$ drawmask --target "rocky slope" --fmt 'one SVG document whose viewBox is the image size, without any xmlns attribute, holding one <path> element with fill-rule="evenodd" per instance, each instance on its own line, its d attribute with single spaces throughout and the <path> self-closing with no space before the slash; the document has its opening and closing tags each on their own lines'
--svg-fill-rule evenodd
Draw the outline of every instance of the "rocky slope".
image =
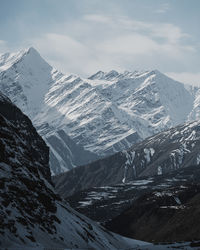
<svg viewBox="0 0 200 250">
<path fill-rule="evenodd" d="M 107 228 L 113 231 L 128 237 L 135 237 L 141 240 L 156 242 L 173 242 L 194 241 L 200 239 L 199 221 L 200 221 L 200 184 L 189 184 L 180 187 L 178 186 L 171 188 L 167 188 L 163 190 L 158 189 L 141 197 L 135 201 L 131 207 L 115 218 L 111 221 L 107 223 Z"/>
<path fill-rule="evenodd" d="M 37 133 L 31 122 L 16 106 L 11 103 L 9 99 L 0 93 L 0 185 L 0 248 L 27 249 L 31 247 L 35 249 L 48 248 L 74 248 L 111 249 L 119 248 L 123 249 L 130 246 L 126 241 L 119 236 L 111 233 L 96 224 L 89 219 L 76 212 L 55 193 L 51 182 L 50 171 L 48 164 L 49 156 L 49 150 L 45 143 Z"/>
<path fill-rule="evenodd" d="M 66 173 L 64 173 L 54 177 L 54 182 L 59 193 L 64 197 L 69 196 L 79 191 L 93 187 L 98 187 L 123 183 L 131 181 L 139 177 L 147 177 L 157 175 L 162 175 L 174 170 L 187 167 L 193 165 L 198 168 L 200 161 L 199 146 L 200 148 L 200 122 L 194 121 L 196 122 L 188 123 L 172 128 L 148 138 L 141 142 L 136 144 L 127 151 L 124 151 L 113 155 L 104 159 L 97 161 L 85 166 L 78 167 Z"/>
<path fill-rule="evenodd" d="M 95 187 L 75 193 L 75 194 L 69 197 L 66 197 L 67 202 L 77 211 L 96 221 L 103 223 L 103 225 L 118 216 L 123 212 L 131 207 L 138 198 L 146 194 L 152 193 L 156 190 L 160 190 L 160 192 L 164 192 L 170 189 L 176 189 L 177 192 L 186 190 L 193 184 L 199 184 L 200 174 L 200 169 L 195 166 L 190 166 L 190 167 L 178 169 L 169 173 L 164 175 L 160 175 L 147 178 L 139 178 L 135 180 L 123 184 L 109 185 L 101 187 Z"/>
<path fill-rule="evenodd" d="M 200 186 L 199 182 L 200 176 L 200 168 L 195 166 L 190 167 L 178 169 L 167 174 L 156 176 L 149 178 L 141 178 L 128 183 L 102 187 L 96 187 L 79 192 L 70 197 L 66 198 L 70 205 L 78 211 L 97 221 L 102 223 L 108 229 L 127 237 L 131 237 L 146 241 L 150 241 L 155 243 L 162 242 L 194 242 L 190 244 L 197 249 L 200 245 L 199 217 L 200 205 L 199 199 L 200 193 Z M 183 247 L 184 243 L 183 245 L 174 247 L 168 245 L 168 249 L 189 249 L 189 245 Z"/>
<path fill-rule="evenodd" d="M 149 136 L 189 120 L 193 120 L 198 118 L 199 110 L 200 91 L 196 88 L 186 87 L 182 84 L 169 78 L 158 71 L 129 72 L 119 73 L 113 70 L 107 73 L 103 72 L 98 72 L 87 79 L 83 79 L 75 75 L 64 75 L 51 67 L 39 54 L 35 49 L 31 48 L 17 53 L 7 54 L 0 56 L 0 90 L 4 93 L 31 118 L 38 131 L 43 137 L 50 148 L 50 165 L 52 174 L 56 174 L 73 168 L 78 165 L 83 165 L 116 152 L 127 149 L 135 143 Z"/>
</svg>

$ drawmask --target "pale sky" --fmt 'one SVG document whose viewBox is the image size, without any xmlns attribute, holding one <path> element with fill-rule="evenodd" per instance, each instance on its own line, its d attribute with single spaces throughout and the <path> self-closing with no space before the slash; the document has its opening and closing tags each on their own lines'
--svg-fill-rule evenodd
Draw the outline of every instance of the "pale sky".
<svg viewBox="0 0 200 250">
<path fill-rule="evenodd" d="M 114 69 L 119 71 L 128 70 L 132 71 L 137 70 L 145 70 L 156 69 L 173 77 L 173 78 L 186 83 L 200 85 L 200 0 L 0 0 L 0 53 L 17 51 L 31 46 L 35 47 L 41 55 L 53 66 L 65 73 L 73 73 L 86 77 L 100 70 L 107 71 Z"/>
</svg>

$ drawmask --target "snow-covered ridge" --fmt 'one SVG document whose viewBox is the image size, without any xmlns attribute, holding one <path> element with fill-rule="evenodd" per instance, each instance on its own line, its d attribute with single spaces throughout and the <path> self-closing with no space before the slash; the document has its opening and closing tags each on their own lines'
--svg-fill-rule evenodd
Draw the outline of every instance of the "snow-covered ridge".
<svg viewBox="0 0 200 250">
<path fill-rule="evenodd" d="M 156 70 L 152 71 L 137 71 L 120 73 L 116 71 L 104 72 L 100 71 L 87 79 L 84 79 L 76 75 L 65 75 L 52 68 L 39 54 L 34 48 L 31 48 L 17 53 L 5 54 L 0 57 L 0 90 L 5 94 L 30 117 L 39 132 L 50 147 L 50 161 L 51 169 L 53 174 L 59 173 L 72 168 L 78 165 L 82 165 L 97 159 L 131 147 L 135 143 L 149 136 L 189 120 L 193 120 L 197 118 L 199 114 L 199 89 L 191 90 L 182 84 L 171 79 Z M 66 137 L 73 141 L 77 147 L 68 147 L 61 133 Z M 86 156 L 78 160 L 80 154 Z"/>
<path fill-rule="evenodd" d="M 200 125 L 199 121 L 194 121 L 170 129 L 148 138 L 134 146 L 128 151 L 120 153 L 127 158 L 126 162 L 124 165 L 124 176 L 123 181 L 130 180 L 135 178 L 138 176 L 143 176 L 162 175 L 167 173 L 173 170 L 179 169 L 190 166 L 194 166 L 199 165 L 200 161 L 199 162 L 200 155 L 198 150 L 200 143 Z M 134 175 L 131 174 L 133 167 L 134 169 Z M 131 162 L 129 159 L 132 158 Z"/>
<path fill-rule="evenodd" d="M 88 78 L 88 79 L 93 80 L 104 80 L 108 81 L 112 80 L 128 78 L 134 78 L 138 76 L 144 75 L 149 73 L 151 71 L 136 71 L 132 72 L 128 71 L 124 71 L 123 73 L 115 71 L 116 70 L 112 70 L 108 72 L 99 71 Z"/>
</svg>

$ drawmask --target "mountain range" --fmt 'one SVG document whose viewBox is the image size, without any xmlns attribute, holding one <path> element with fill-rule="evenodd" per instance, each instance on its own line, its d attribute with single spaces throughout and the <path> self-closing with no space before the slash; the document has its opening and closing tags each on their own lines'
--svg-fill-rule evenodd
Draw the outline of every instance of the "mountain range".
<svg viewBox="0 0 200 250">
<path fill-rule="evenodd" d="M 134 144 L 148 137 L 184 122 L 198 119 L 200 103 L 200 89 L 189 86 L 186 86 L 168 77 L 156 70 L 139 72 L 137 71 L 120 73 L 113 70 L 107 73 L 100 71 L 86 79 L 80 77 L 76 75 L 65 75 L 52 67 L 44 60 L 34 48 L 30 48 L 16 53 L 7 53 L 0 56 L 0 90 L 14 102 L 32 121 L 37 130 L 50 148 L 50 162 L 51 174 L 58 174 L 80 165 L 84 165 L 96 160 L 129 148 Z"/>
<path fill-rule="evenodd" d="M 75 75 L 65 75 L 48 64 L 33 47 L 16 53 L 7 53 L 0 56 L 0 90 L 5 94 L 0 93 L 0 212 L 0 247 L 25 249 L 29 247 L 41 249 L 43 247 L 63 248 L 122 249 L 132 248 L 137 249 L 169 249 L 168 245 L 156 245 L 125 238 L 130 237 L 153 242 L 188 241 L 187 247 L 199 246 L 199 242 L 190 242 L 199 239 L 199 205 L 200 125 L 199 121 L 200 89 L 177 82 L 156 70 L 139 72 L 137 71 L 120 73 L 116 71 L 104 72 L 100 71 L 86 79 Z M 106 229 L 73 209 L 73 208 L 106 226 Z M 182 242 L 175 247 L 183 247 L 187 243 Z M 119 233 L 125 237 L 114 234 Z M 192 229 L 188 233 L 188 227 Z M 111 233 L 108 229 L 116 233 Z"/>
</svg>

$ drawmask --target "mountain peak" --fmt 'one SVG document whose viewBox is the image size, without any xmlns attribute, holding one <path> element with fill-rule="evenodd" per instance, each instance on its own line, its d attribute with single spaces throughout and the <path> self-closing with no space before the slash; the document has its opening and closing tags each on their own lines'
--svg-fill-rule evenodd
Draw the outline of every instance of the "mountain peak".
<svg viewBox="0 0 200 250">
<path fill-rule="evenodd" d="M 38 52 L 35 48 L 31 46 L 32 47 L 30 47 L 26 50 L 29 52 L 37 52 L 38 54 Z"/>
<path fill-rule="evenodd" d="M 114 78 L 119 76 L 119 73 L 117 71 L 113 70 L 109 71 L 107 74 L 106 72 L 105 78 L 108 79 Z"/>
<path fill-rule="evenodd" d="M 97 79 L 101 79 L 105 74 L 106 73 L 102 71 L 98 71 L 98 72 L 89 77 L 88 79 L 92 80 Z"/>
<path fill-rule="evenodd" d="M 35 67 L 35 65 L 42 66 L 40 65 L 45 65 L 46 67 L 50 67 L 50 65 L 41 57 L 39 53 L 35 48 L 31 47 L 24 49 L 17 52 L 11 53 L 7 53 L 0 55 L 0 71 L 2 71 L 6 70 L 11 67 L 15 64 L 24 60 L 28 60 L 24 63 L 29 63 L 27 64 L 33 63 Z"/>
<path fill-rule="evenodd" d="M 47 92 L 49 88 L 52 81 L 52 68 L 40 55 L 33 47 L 28 48 L 15 53 L 7 53 L 1 56 L 0 57 L 0 76 L 1 80 L 0 89 L 4 93 L 20 107 L 26 113 L 31 117 L 37 114 L 43 104 L 44 96 Z M 12 91 L 8 91 L 11 87 Z"/>
<path fill-rule="evenodd" d="M 21 51 L 25 53 L 22 54 L 27 55 L 32 55 L 41 57 L 40 53 L 33 47 L 32 46 L 26 49 L 25 49 Z"/>
<path fill-rule="evenodd" d="M 151 74 L 155 74 L 158 75 L 162 74 L 159 70 L 155 69 L 154 69 L 150 71 Z"/>
<path fill-rule="evenodd" d="M 117 72 L 118 71 L 112 70 L 108 72 L 99 71 L 88 78 L 88 79 L 93 80 L 110 80 L 119 76 L 121 74 Z"/>
</svg>

